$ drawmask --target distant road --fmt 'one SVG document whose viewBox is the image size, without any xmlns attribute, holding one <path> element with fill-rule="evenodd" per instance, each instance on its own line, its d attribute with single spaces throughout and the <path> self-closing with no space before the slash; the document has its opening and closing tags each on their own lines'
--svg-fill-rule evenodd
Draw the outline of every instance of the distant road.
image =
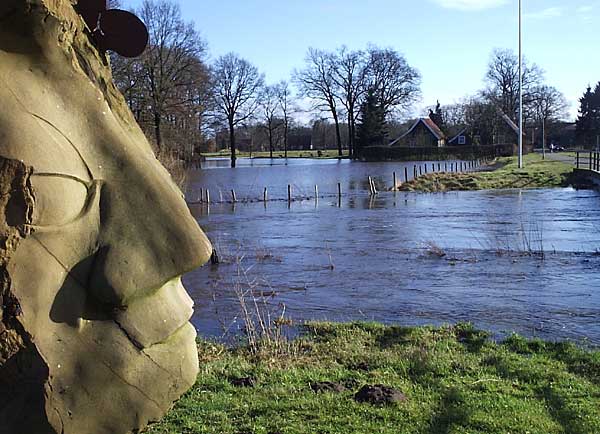
<svg viewBox="0 0 600 434">
<path fill-rule="evenodd" d="M 576 161 L 576 158 L 574 154 L 570 153 L 554 153 L 546 152 L 546 159 L 551 160 L 558 161 L 570 164 L 575 165 Z"/>
</svg>

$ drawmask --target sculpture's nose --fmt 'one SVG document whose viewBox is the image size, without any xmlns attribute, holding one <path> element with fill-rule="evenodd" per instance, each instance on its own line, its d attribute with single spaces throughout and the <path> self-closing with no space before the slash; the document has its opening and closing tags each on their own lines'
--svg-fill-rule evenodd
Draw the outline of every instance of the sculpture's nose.
<svg viewBox="0 0 600 434">
<path fill-rule="evenodd" d="M 102 189 L 100 203 L 101 224 L 99 246 L 94 263 L 90 285 L 92 292 L 102 301 L 114 306 L 125 306 L 134 299 L 152 294 L 167 282 L 206 263 L 212 252 L 211 244 L 191 214 L 181 194 L 164 169 L 152 158 L 137 159 L 134 163 L 117 165 L 120 171 L 111 173 Z"/>
</svg>

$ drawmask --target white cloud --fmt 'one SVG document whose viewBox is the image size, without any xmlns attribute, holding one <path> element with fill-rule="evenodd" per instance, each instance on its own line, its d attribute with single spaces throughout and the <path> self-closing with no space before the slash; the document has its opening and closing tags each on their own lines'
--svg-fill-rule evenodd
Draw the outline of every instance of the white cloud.
<svg viewBox="0 0 600 434">
<path fill-rule="evenodd" d="M 586 14 L 592 12 L 594 8 L 593 7 L 592 5 L 585 5 L 577 8 L 576 12 L 580 14 Z"/>
<path fill-rule="evenodd" d="M 588 21 L 588 22 L 592 20 L 592 15 L 594 11 L 594 7 L 591 5 L 584 5 L 577 8 L 576 11 L 580 18 L 584 21 Z"/>
<path fill-rule="evenodd" d="M 527 18 L 543 20 L 544 19 L 549 19 L 559 17 L 563 15 L 563 9 L 559 7 L 550 7 L 540 11 L 526 14 Z"/>
<path fill-rule="evenodd" d="M 509 0 L 432 0 L 437 4 L 445 8 L 451 9 L 455 9 L 468 11 L 473 10 L 481 10 L 485 9 L 494 8 L 506 4 Z"/>
</svg>

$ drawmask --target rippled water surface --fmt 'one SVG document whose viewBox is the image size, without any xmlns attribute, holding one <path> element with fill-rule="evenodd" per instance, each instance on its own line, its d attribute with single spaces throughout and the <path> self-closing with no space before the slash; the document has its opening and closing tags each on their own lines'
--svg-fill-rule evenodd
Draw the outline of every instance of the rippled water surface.
<svg viewBox="0 0 600 434">
<path fill-rule="evenodd" d="M 245 289 L 248 283 L 266 296 L 274 312 L 285 305 L 287 315 L 296 320 L 322 319 L 339 321 L 372 320 L 405 325 L 436 324 L 472 321 L 477 327 L 494 331 L 499 336 L 511 331 L 551 339 L 572 339 L 600 345 L 600 192 L 567 189 L 515 190 L 428 194 L 384 192 L 391 185 L 393 171 L 404 177 L 403 163 L 362 163 L 304 160 L 270 166 L 268 161 L 243 162 L 238 169 L 217 168 L 191 171 L 188 201 L 199 199 L 200 189 L 211 189 L 213 205 L 191 203 L 191 210 L 220 253 L 222 262 L 219 266 L 207 266 L 185 276 L 185 284 L 196 302 L 195 325 L 203 336 L 222 337 L 224 328 L 235 334 L 243 328 L 235 287 Z M 368 194 L 367 176 L 374 176 L 382 193 L 371 199 Z M 287 203 L 287 184 L 292 184 L 294 192 L 305 199 Z M 229 204 L 231 188 L 247 203 Z M 261 198 L 265 186 L 269 191 L 270 203 L 251 202 Z M 321 198 L 317 201 L 310 197 L 318 183 Z M 344 193 L 340 201 L 336 195 L 338 181 Z M 415 163 L 405 163 L 411 172 Z"/>
</svg>

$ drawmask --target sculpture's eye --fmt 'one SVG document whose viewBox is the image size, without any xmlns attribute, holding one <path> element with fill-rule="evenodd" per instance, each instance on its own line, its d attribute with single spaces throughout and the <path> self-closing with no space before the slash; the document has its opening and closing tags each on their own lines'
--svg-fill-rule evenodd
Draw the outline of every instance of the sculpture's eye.
<svg viewBox="0 0 600 434">
<path fill-rule="evenodd" d="M 33 225 L 42 227 L 55 226 L 61 226 L 69 223 L 77 219 L 85 210 L 89 194 L 89 187 L 85 182 L 74 177 L 65 175 L 47 174 L 34 174 L 30 179 L 33 188 L 35 203 L 32 219 Z"/>
</svg>

